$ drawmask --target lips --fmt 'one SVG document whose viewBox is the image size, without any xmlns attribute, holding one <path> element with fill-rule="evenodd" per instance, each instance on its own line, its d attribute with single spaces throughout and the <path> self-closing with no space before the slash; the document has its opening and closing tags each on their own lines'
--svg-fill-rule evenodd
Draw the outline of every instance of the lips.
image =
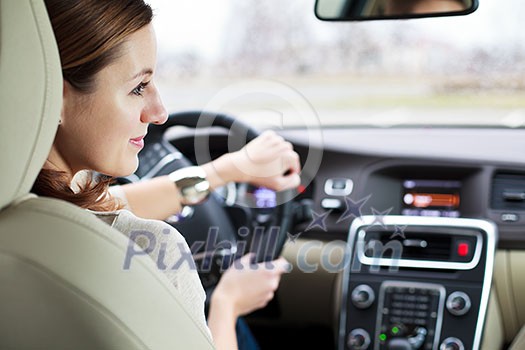
<svg viewBox="0 0 525 350">
<path fill-rule="evenodd" d="M 144 147 L 144 139 L 145 135 L 135 138 L 129 140 L 130 143 L 135 146 L 141 149 L 142 148 Z"/>
</svg>

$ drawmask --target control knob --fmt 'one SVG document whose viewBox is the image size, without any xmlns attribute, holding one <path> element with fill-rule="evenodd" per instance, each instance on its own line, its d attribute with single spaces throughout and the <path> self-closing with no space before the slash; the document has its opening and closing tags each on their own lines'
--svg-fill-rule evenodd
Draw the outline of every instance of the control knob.
<svg viewBox="0 0 525 350">
<path fill-rule="evenodd" d="M 417 327 L 415 330 L 415 334 L 409 337 L 405 338 L 403 337 L 393 338 L 389 341 L 387 346 L 388 350 L 415 350 L 420 349 L 426 339 L 427 331 L 424 327 Z"/>
<path fill-rule="evenodd" d="M 370 336 L 369 335 L 367 331 L 361 328 L 360 328 L 352 330 L 349 334 L 347 341 L 347 345 L 350 350 L 367 350 L 371 342 Z"/>
<path fill-rule="evenodd" d="M 375 294 L 372 288 L 365 284 L 361 284 L 354 288 L 351 295 L 351 299 L 354 306 L 360 309 L 365 309 L 371 306 L 375 299 Z"/>
<path fill-rule="evenodd" d="M 453 315 L 457 316 L 461 316 L 465 314 L 469 311 L 471 306 L 471 302 L 469 297 L 465 292 L 455 291 L 448 296 L 446 303 L 446 307 L 449 312 Z"/>
<path fill-rule="evenodd" d="M 444 340 L 441 344 L 439 350 L 465 350 L 464 346 L 461 340 L 458 339 L 454 337 L 449 337 Z"/>
</svg>

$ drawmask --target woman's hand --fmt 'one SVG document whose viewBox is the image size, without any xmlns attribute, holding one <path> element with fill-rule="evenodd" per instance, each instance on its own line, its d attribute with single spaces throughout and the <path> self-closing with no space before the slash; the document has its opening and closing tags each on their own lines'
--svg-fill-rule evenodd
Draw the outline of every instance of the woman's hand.
<svg viewBox="0 0 525 350">
<path fill-rule="evenodd" d="M 214 161 L 203 166 L 211 179 L 212 188 L 213 187 L 222 185 L 227 182 L 247 182 L 257 186 L 265 187 L 277 191 L 294 188 L 300 185 L 300 162 L 298 154 L 294 151 L 291 143 L 286 141 L 280 136 L 273 131 L 269 130 L 264 132 L 246 145 L 239 151 L 226 154 Z M 220 178 L 222 181 L 217 181 L 215 177 Z"/>
<path fill-rule="evenodd" d="M 254 255 L 250 253 L 235 261 L 230 268 L 224 272 L 211 296 L 208 324 L 217 350 L 238 349 L 235 327 L 238 317 L 249 313 L 263 307 L 272 299 L 280 281 L 282 274 L 289 271 L 291 266 L 283 257 L 267 263 L 251 264 Z"/>
<path fill-rule="evenodd" d="M 278 287 L 282 274 L 289 271 L 290 265 L 283 257 L 279 258 L 271 262 L 266 262 L 255 264 L 251 263 L 254 255 L 250 253 L 245 255 L 233 263 L 231 267 L 224 272 L 219 282 L 212 295 L 211 305 L 218 303 L 223 304 L 221 308 L 230 307 L 236 317 L 248 314 L 267 305 L 267 304 L 274 296 L 275 291 Z"/>
<path fill-rule="evenodd" d="M 300 183 L 300 163 L 298 154 L 294 151 L 291 143 L 286 141 L 280 136 L 273 131 L 265 131 L 258 137 L 250 142 L 239 151 L 231 154 L 234 166 L 239 172 L 239 182 L 248 182 L 252 184 L 269 188 L 277 191 L 297 187 Z"/>
</svg>

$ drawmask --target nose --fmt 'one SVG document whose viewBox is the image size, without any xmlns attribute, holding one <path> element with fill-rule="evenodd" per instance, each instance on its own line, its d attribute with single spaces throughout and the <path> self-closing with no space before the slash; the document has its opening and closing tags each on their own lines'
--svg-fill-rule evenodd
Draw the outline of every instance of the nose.
<svg viewBox="0 0 525 350">
<path fill-rule="evenodd" d="M 156 86 L 152 86 L 151 93 L 147 96 L 148 100 L 142 112 L 141 119 L 142 123 L 149 123 L 156 124 L 160 125 L 165 123 L 168 117 L 168 114 L 163 104 L 159 93 Z"/>
</svg>

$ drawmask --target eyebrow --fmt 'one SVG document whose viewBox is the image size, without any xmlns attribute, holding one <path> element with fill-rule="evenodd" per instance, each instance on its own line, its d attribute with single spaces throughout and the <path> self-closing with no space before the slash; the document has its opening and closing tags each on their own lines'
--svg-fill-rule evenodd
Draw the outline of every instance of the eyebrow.
<svg viewBox="0 0 525 350">
<path fill-rule="evenodd" d="M 151 75 L 153 74 L 153 70 L 150 68 L 145 68 L 130 78 L 129 80 L 133 80 L 139 77 L 147 75 Z"/>
</svg>

